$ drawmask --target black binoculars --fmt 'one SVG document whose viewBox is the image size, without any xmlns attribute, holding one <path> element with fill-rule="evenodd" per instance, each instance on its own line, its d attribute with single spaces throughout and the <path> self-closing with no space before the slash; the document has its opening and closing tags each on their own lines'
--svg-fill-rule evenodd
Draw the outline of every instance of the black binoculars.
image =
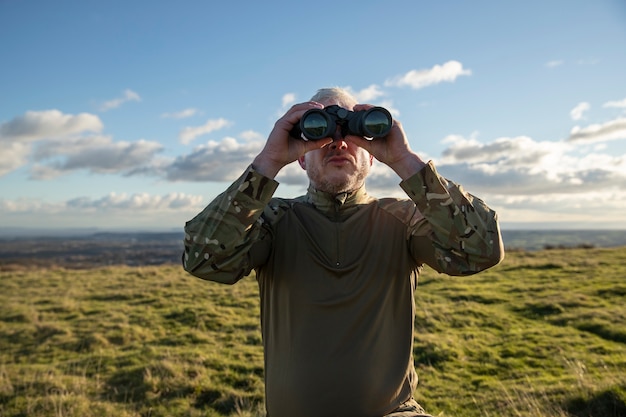
<svg viewBox="0 0 626 417">
<path fill-rule="evenodd" d="M 291 136 L 305 140 L 314 141 L 334 136 L 337 126 L 341 126 L 341 131 L 342 137 L 349 135 L 361 136 L 370 139 L 383 137 L 388 134 L 392 126 L 392 117 L 388 110 L 382 107 L 373 107 L 369 109 L 355 112 L 348 110 L 337 105 L 332 105 L 321 109 L 311 109 L 304 113 L 300 121 L 291 132 Z"/>
</svg>

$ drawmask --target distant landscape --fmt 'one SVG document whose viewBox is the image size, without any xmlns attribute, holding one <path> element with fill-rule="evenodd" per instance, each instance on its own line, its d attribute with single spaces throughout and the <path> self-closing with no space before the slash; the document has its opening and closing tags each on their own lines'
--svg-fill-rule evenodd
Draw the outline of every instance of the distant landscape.
<svg viewBox="0 0 626 417">
<path fill-rule="evenodd" d="M 99 232 L 91 234 L 63 236 L 21 236 L 9 238 L 0 238 L 0 264 L 23 264 L 45 266 L 53 264 L 65 268 L 75 268 L 79 269 L 113 265 L 144 266 L 179 263 L 183 248 L 183 233 L 150 233 L 142 232 L 120 233 Z"/>
<path fill-rule="evenodd" d="M 589 248 L 593 247 L 604 248 L 626 246 L 626 230 L 503 230 L 502 233 L 506 249 L 512 249 L 533 250 L 564 248 Z"/>
<path fill-rule="evenodd" d="M 183 232 L 101 232 L 89 230 L 72 230 L 39 234 L 35 231 L 28 231 L 21 229 L 0 229 L 0 264 L 26 264 L 43 266 L 53 264 L 67 268 L 86 268 L 113 265 L 143 266 L 179 263 L 183 248 Z M 507 250 L 522 250 L 533 251 L 546 249 L 581 248 L 606 248 L 626 246 L 626 230 L 503 230 L 503 239 Z"/>
</svg>

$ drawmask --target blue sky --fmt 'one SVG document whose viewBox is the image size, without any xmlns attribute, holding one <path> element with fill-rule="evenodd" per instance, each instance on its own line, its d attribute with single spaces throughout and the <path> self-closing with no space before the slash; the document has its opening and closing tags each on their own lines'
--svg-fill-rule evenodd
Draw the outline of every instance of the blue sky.
<svg viewBox="0 0 626 417">
<path fill-rule="evenodd" d="M 0 227 L 52 228 L 89 227 L 104 229 L 178 229 L 237 177 L 257 154 L 276 120 L 294 103 L 306 101 L 320 87 L 335 86 L 347 87 L 363 102 L 386 106 L 403 124 L 413 149 L 436 164 L 441 174 L 457 182 L 497 210 L 504 228 L 626 228 L 626 3 L 620 0 L 442 1 L 244 2 L 177 1 L 34 1 L 0 0 L 0 49 L 3 63 L 0 72 Z M 367 184 L 370 194 L 402 196 L 397 176 L 376 163 Z M 290 165 L 280 173 L 277 195 L 291 197 L 305 192 L 306 178 L 298 166 Z"/>
</svg>

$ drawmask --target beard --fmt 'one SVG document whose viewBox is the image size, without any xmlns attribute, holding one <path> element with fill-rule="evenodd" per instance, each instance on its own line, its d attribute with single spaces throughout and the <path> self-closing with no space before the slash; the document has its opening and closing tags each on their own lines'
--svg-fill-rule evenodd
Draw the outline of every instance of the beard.
<svg viewBox="0 0 626 417">
<path fill-rule="evenodd" d="M 330 166 L 322 167 L 315 165 L 311 166 L 307 166 L 307 172 L 311 185 L 317 190 L 325 192 L 332 195 L 336 195 L 341 193 L 354 191 L 362 186 L 369 172 L 370 164 L 368 158 L 362 158 L 357 160 L 354 170 L 350 172 L 346 172 L 344 167 L 333 172 Z"/>
</svg>

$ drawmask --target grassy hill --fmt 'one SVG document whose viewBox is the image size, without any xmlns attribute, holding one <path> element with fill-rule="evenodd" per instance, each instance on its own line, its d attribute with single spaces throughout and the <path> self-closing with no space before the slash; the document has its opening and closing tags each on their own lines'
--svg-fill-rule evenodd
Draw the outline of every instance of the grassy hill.
<svg viewBox="0 0 626 417">
<path fill-rule="evenodd" d="M 263 359 L 258 317 L 258 291 L 253 277 L 248 277 L 234 287 L 205 282 L 187 275 L 178 265 L 144 267 L 107 267 L 83 269 L 4 267 L 0 272 L 0 416 L 151 416 L 261 416 L 263 407 Z M 433 415 L 467 417 L 475 416 L 626 417 L 626 248 L 606 249 L 580 249 L 510 252 L 502 265 L 474 277 L 452 278 L 427 270 L 421 278 L 416 298 L 417 310 L 414 351 L 420 382 L 415 398 Z"/>
</svg>

